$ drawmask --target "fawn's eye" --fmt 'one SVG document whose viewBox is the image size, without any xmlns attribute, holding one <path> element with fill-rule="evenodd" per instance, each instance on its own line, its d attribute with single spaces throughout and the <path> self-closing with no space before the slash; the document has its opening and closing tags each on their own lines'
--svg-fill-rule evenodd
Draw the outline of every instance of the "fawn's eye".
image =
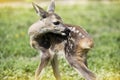
<svg viewBox="0 0 120 80">
<path fill-rule="evenodd" d="M 55 25 L 59 25 L 61 23 L 58 21 L 52 23 Z"/>
</svg>

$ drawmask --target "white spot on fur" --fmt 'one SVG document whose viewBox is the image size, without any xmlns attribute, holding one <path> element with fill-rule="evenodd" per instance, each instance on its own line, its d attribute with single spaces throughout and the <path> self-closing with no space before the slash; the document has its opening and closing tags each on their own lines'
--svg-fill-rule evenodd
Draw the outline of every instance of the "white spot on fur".
<svg viewBox="0 0 120 80">
<path fill-rule="evenodd" d="M 79 33 L 79 30 L 76 30 L 76 33 Z"/>
<path fill-rule="evenodd" d="M 82 39 L 83 38 L 86 36 L 82 35 Z"/>
<path fill-rule="evenodd" d="M 75 27 L 74 28 L 73 26 L 72 31 L 75 31 Z"/>
<path fill-rule="evenodd" d="M 67 27 L 71 30 L 72 30 L 72 27 Z"/>
<path fill-rule="evenodd" d="M 82 36 L 82 33 L 79 33 L 79 36 Z"/>
</svg>

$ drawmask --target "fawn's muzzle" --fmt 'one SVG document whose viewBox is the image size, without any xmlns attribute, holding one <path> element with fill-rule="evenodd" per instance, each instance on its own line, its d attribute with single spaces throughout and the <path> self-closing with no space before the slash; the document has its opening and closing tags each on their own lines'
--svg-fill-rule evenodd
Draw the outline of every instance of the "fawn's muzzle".
<svg viewBox="0 0 120 80">
<path fill-rule="evenodd" d="M 67 37 L 71 31 L 69 30 L 71 29 L 65 28 L 66 29 L 63 31 L 62 31 Z"/>
</svg>

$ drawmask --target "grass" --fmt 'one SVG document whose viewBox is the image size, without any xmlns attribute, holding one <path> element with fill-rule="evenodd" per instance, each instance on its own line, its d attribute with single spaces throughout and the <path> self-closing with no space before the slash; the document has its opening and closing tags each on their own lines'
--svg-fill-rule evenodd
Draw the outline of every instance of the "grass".
<svg viewBox="0 0 120 80">
<path fill-rule="evenodd" d="M 99 79 L 100 80 L 120 80 L 120 28 L 120 7 L 119 3 L 103 4 L 96 3 L 96 4 L 81 5 L 65 6 L 57 6 L 56 12 L 63 18 L 64 22 L 83 26 L 93 37 L 95 42 L 95 47 L 89 52 L 88 57 L 88 65 L 90 69 L 94 72 L 95 72 Z M 25 8 L 21 7 L 17 8 L 7 7 L 3 7 L 5 8 L 0 8 L 0 80 L 33 80 L 34 78 L 34 73 L 36 68 L 39 63 L 39 60 L 33 59 L 39 54 L 35 50 L 30 48 L 29 43 L 29 38 L 27 34 L 27 29 L 28 31 L 29 26 L 39 19 L 39 18 L 40 17 L 36 16 L 35 11 L 31 8 Z M 62 78 L 62 80 L 85 80 L 82 77 L 77 74 L 77 72 L 72 69 L 64 59 L 60 59 L 59 62 L 59 66 Z M 53 75 L 52 70 L 50 66 L 46 66 L 42 79 L 43 80 L 55 80 L 54 76 Z"/>
</svg>

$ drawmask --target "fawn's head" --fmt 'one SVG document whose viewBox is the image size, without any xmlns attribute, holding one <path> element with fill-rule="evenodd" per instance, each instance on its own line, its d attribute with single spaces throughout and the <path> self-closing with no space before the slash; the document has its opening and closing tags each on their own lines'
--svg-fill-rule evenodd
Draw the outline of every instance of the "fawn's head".
<svg viewBox="0 0 120 80">
<path fill-rule="evenodd" d="M 59 16 L 55 13 L 54 12 L 55 8 L 55 4 L 54 0 L 52 0 L 49 6 L 48 7 L 47 11 L 46 11 L 42 8 L 36 4 L 34 3 L 33 2 L 33 6 L 37 14 L 41 17 L 40 21 L 44 23 L 45 25 L 43 28 L 45 29 L 44 32 L 45 30 L 50 31 L 54 33 L 59 33 L 63 35 L 65 35 L 64 31 L 65 32 L 67 30 L 68 30 L 66 26 L 62 23 L 62 20 L 60 16 Z"/>
</svg>

